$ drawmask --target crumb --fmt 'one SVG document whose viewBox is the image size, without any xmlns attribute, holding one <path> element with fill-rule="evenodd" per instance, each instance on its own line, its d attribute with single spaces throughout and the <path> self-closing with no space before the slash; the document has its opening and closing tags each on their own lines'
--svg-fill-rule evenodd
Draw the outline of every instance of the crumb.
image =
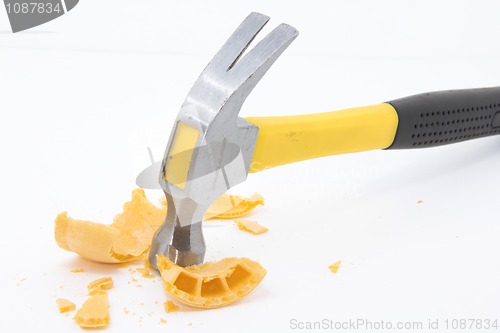
<svg viewBox="0 0 500 333">
<path fill-rule="evenodd" d="M 167 313 L 174 312 L 178 310 L 179 308 L 174 302 L 169 300 L 164 303 L 164 308 Z"/>
<path fill-rule="evenodd" d="M 74 303 L 66 299 L 62 298 L 57 298 L 56 301 L 60 313 L 64 313 L 69 312 L 75 310 L 76 306 Z"/>
<path fill-rule="evenodd" d="M 187 326 L 192 326 L 192 323 L 188 323 Z"/>
<path fill-rule="evenodd" d="M 341 264 L 341 260 L 339 260 L 328 267 L 332 273 L 337 273 L 338 270 Z"/>
<path fill-rule="evenodd" d="M 154 274 L 153 276 L 150 272 L 150 269 L 148 268 L 138 268 L 137 270 L 140 272 L 142 277 L 147 278 L 154 278 Z"/>
<path fill-rule="evenodd" d="M 108 290 L 112 288 L 113 286 L 113 279 L 110 277 L 104 277 L 89 283 L 87 287 L 89 295 L 93 295 L 101 292 L 104 290 Z"/>
<path fill-rule="evenodd" d="M 82 268 L 77 268 L 75 269 L 71 269 L 70 272 L 75 273 L 80 273 L 86 271 Z"/>
<path fill-rule="evenodd" d="M 239 229 L 242 230 L 249 232 L 255 235 L 258 235 L 264 233 L 268 231 L 268 228 L 266 228 L 258 224 L 257 222 L 244 219 L 235 219 L 235 221 Z"/>
<path fill-rule="evenodd" d="M 421 200 L 419 200 L 418 199 L 417 204 L 421 204 L 424 202 Z"/>
<path fill-rule="evenodd" d="M 98 294 L 93 295 L 84 302 L 82 306 L 77 312 L 74 319 L 82 328 L 98 328 L 108 326 L 110 321 L 109 312 L 109 305 L 107 293 L 103 292 Z"/>
<path fill-rule="evenodd" d="M 155 275 L 151 274 L 151 266 L 148 260 L 146 259 L 142 262 L 144 263 L 144 267 L 140 268 L 137 268 L 137 271 L 141 273 L 142 277 L 147 278 L 154 278 L 154 276 Z"/>
<path fill-rule="evenodd" d="M 167 323 L 167 321 L 165 319 L 161 318 L 160 319 L 160 323 L 163 324 Z"/>
</svg>

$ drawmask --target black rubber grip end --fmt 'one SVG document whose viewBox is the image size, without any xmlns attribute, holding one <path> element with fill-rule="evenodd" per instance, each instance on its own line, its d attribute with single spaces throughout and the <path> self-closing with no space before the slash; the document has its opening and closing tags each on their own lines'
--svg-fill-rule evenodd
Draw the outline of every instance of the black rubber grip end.
<svg viewBox="0 0 500 333">
<path fill-rule="evenodd" d="M 500 87 L 488 88 L 444 91 L 420 94 L 387 102 L 394 107 L 398 115 L 399 121 L 395 139 L 389 149 L 422 148 L 443 145 L 483 137 L 500 134 Z"/>
</svg>

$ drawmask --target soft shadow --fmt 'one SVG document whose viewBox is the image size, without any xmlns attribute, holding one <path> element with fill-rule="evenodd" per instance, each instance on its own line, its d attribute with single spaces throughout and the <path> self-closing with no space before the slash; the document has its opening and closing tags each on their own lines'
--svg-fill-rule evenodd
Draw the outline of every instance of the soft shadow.
<svg viewBox="0 0 500 333">
<path fill-rule="evenodd" d="M 0 34 L 24 34 L 31 35 L 42 34 L 48 34 L 57 33 L 54 31 L 32 31 L 28 30 L 26 31 L 22 31 L 14 33 L 11 31 L 0 31 Z"/>
<path fill-rule="evenodd" d="M 394 172 L 386 176 L 391 178 L 392 182 L 387 182 L 384 178 L 372 181 L 379 185 L 383 183 L 382 187 L 384 192 L 388 193 L 397 191 L 402 187 L 417 183 L 427 183 L 456 171 L 469 168 L 486 160 L 497 158 L 500 151 L 500 138 L 491 138 L 482 143 L 480 138 L 475 146 L 470 146 L 465 150 L 457 150 L 455 154 L 447 152 L 446 159 L 442 159 L 436 156 L 429 156 L 420 163 L 411 163 L 405 168 Z M 430 149 L 441 149 L 439 147 Z"/>
<path fill-rule="evenodd" d="M 83 268 L 85 272 L 91 272 L 105 274 L 110 274 L 121 268 L 126 268 L 133 265 L 140 265 L 142 262 L 139 260 L 137 260 L 125 263 L 119 263 L 113 264 L 101 263 L 93 261 L 80 257 L 75 257 L 67 260 L 66 266 L 68 270 L 75 269 L 81 269 Z"/>
</svg>

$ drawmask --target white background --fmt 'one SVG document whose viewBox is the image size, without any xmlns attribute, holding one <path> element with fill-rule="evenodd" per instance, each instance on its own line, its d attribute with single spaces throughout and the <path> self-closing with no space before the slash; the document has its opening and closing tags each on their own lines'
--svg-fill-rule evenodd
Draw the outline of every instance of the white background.
<svg viewBox="0 0 500 333">
<path fill-rule="evenodd" d="M 158 279 L 146 280 L 123 269 L 88 262 L 58 248 L 53 237 L 53 220 L 60 211 L 68 211 L 70 216 L 109 224 L 133 191 L 137 174 L 149 165 L 148 145 L 160 160 L 175 116 L 189 88 L 220 46 L 251 10 L 272 16 L 264 34 L 283 21 L 296 27 L 302 34 L 274 65 L 247 100 L 240 115 L 287 115 L 319 112 L 377 103 L 432 90 L 494 86 L 500 83 L 499 3 L 495 1 L 254 1 L 243 4 L 233 1 L 81 1 L 73 10 L 58 19 L 25 32 L 12 34 L 4 8 L 0 8 L 0 76 L 1 214 L 0 248 L 2 257 L 1 331 L 80 331 L 71 318 L 58 313 L 54 299 L 65 296 L 79 305 L 85 300 L 86 283 L 109 274 L 115 279 L 115 287 L 109 292 L 111 323 L 107 331 L 217 332 L 292 331 L 289 321 L 345 321 L 365 318 L 371 321 L 423 321 L 439 319 L 440 329 L 448 318 L 500 319 L 500 173 L 500 138 L 494 137 L 439 148 L 401 151 L 378 151 L 331 157 L 298 163 L 252 175 L 232 192 L 250 196 L 256 190 L 266 198 L 266 204 L 250 216 L 271 230 L 258 237 L 239 231 L 231 222 L 215 222 L 205 228 L 209 259 L 243 255 L 260 262 L 269 273 L 253 294 L 233 306 L 217 310 L 164 313 L 161 305 L 167 298 Z M 329 273 L 328 266 L 339 259 L 343 262 L 337 274 Z M 162 194 L 159 190 L 146 192 L 154 203 Z M 69 273 L 72 268 L 85 268 L 85 273 Z M 160 317 L 169 322 L 159 325 Z"/>
</svg>

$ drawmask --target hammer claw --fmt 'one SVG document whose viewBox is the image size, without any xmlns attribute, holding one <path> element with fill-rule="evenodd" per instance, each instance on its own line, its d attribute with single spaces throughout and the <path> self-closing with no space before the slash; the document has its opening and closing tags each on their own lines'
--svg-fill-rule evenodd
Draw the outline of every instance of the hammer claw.
<svg viewBox="0 0 500 333">
<path fill-rule="evenodd" d="M 251 12 L 246 18 L 238 27 L 228 39 L 214 57 L 207 69 L 213 69 L 216 71 L 221 70 L 221 72 L 225 72 L 232 68 L 263 27 L 266 25 L 270 18 L 268 16 L 255 12 Z"/>
<path fill-rule="evenodd" d="M 298 35 L 298 31 L 294 28 L 286 24 L 281 24 L 272 31 L 233 66 L 237 66 L 238 69 L 235 80 L 235 85 L 240 85 L 247 81 L 252 76 L 260 77 L 260 75 L 255 75 L 259 70 L 263 70 L 265 73 L 282 53 L 293 41 Z"/>
</svg>

